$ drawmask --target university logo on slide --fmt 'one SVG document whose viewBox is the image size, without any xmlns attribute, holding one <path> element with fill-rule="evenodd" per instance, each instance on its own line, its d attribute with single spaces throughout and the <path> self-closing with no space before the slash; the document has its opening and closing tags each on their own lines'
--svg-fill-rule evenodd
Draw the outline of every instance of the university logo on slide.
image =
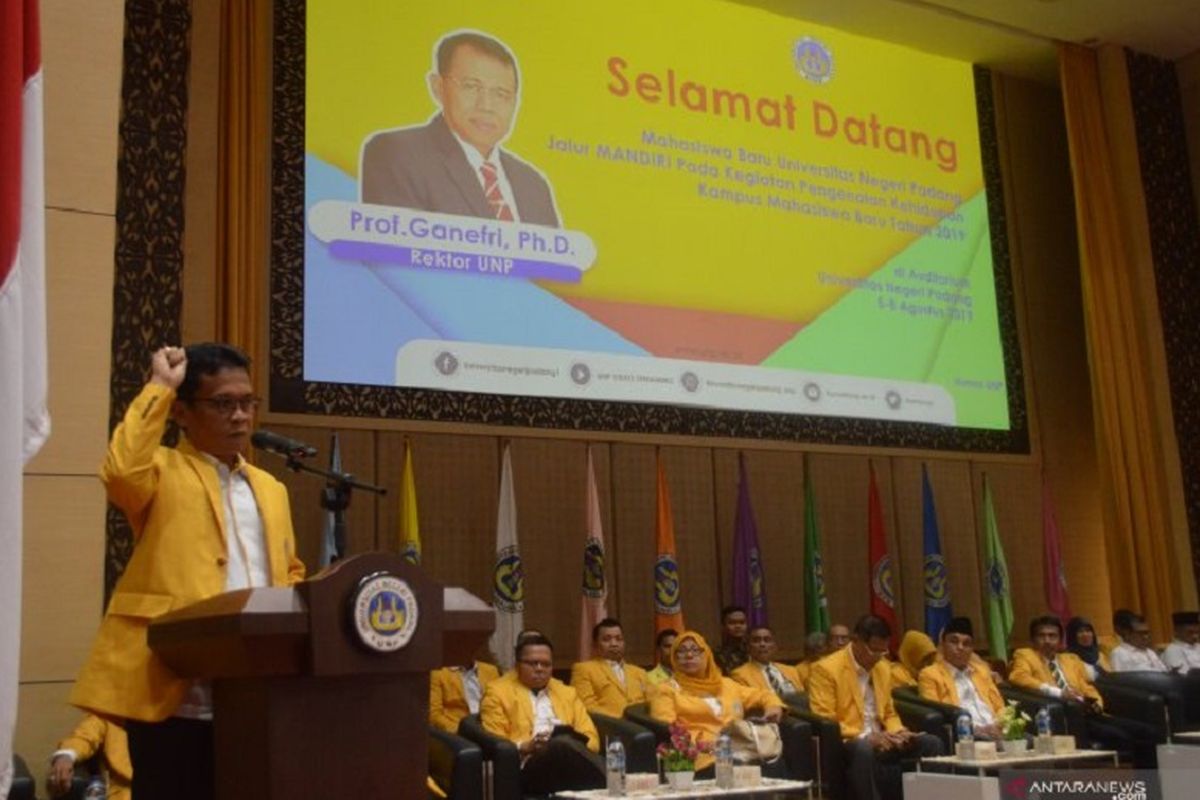
<svg viewBox="0 0 1200 800">
<path fill-rule="evenodd" d="M 601 544 L 596 538 L 591 538 L 585 544 L 582 580 L 582 590 L 585 596 L 593 598 L 602 598 L 605 593 L 605 569 L 604 552 Z"/>
<path fill-rule="evenodd" d="M 515 545 L 510 545 L 501 550 L 495 562 L 493 584 L 495 604 L 502 610 L 510 612 L 523 611 L 523 569 L 520 555 Z"/>
<path fill-rule="evenodd" d="M 926 555 L 924 566 L 925 596 L 927 605 L 937 608 L 946 607 L 950 602 L 950 597 L 948 589 L 947 568 L 943 556 L 939 554 Z"/>
<path fill-rule="evenodd" d="M 361 643 L 374 651 L 384 653 L 392 652 L 405 646 L 411 639 L 416 629 L 419 618 L 418 605 L 414 594 L 406 582 L 391 573 L 381 572 L 364 577 L 355 591 L 351 605 L 353 624 Z"/>
<path fill-rule="evenodd" d="M 793 58 L 797 71 L 805 78 L 813 83 L 824 84 L 831 80 L 834 72 L 832 53 L 822 42 L 811 37 L 805 37 L 795 43 L 793 50 Z"/>
<path fill-rule="evenodd" d="M 872 574 L 872 585 L 874 592 L 887 606 L 894 608 L 893 578 L 890 562 L 890 556 L 885 555 L 876 562 Z"/>
<path fill-rule="evenodd" d="M 654 570 L 655 588 L 655 604 L 657 613 L 665 615 L 678 614 L 681 609 L 680 585 L 676 561 L 671 554 L 660 554 L 656 562 Z"/>
</svg>

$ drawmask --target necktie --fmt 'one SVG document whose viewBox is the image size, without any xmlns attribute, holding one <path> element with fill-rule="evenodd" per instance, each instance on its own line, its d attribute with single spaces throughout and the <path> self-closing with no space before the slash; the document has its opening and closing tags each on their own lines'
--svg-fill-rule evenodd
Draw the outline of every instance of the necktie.
<svg viewBox="0 0 1200 800">
<path fill-rule="evenodd" d="M 794 693 L 795 689 L 791 685 L 789 681 L 785 680 L 777 668 L 772 665 L 768 665 L 766 672 L 767 672 L 768 681 L 776 695 L 782 697 L 786 694 Z"/>
<path fill-rule="evenodd" d="M 495 165 L 489 162 L 485 162 L 479 167 L 484 183 L 484 191 L 486 199 L 493 210 L 496 219 L 507 221 L 514 221 L 514 216 L 512 210 L 504 198 L 499 185 L 497 169 Z"/>
<path fill-rule="evenodd" d="M 1059 665 L 1055 659 L 1049 662 L 1050 672 L 1054 678 L 1056 683 L 1060 689 L 1066 691 L 1070 689 L 1070 687 Z"/>
</svg>

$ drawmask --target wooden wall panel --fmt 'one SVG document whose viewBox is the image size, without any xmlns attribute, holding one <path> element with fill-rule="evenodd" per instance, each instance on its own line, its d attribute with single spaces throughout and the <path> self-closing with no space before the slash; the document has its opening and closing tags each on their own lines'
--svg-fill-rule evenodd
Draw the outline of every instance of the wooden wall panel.
<svg viewBox="0 0 1200 800">
<path fill-rule="evenodd" d="M 70 732 L 83 716 L 82 712 L 66 703 L 73 681 L 48 681 L 33 683 L 23 683 L 19 688 L 17 698 L 17 723 L 13 744 L 14 752 L 24 757 L 41 790 L 44 791 L 44 774 L 50 756 L 57 748 L 58 742 Z"/>
<path fill-rule="evenodd" d="M 98 477 L 27 476 L 25 482 L 25 524 L 28 531 L 37 532 L 25 537 L 23 559 L 22 642 L 20 672 L 21 681 L 73 681 L 88 650 L 102 612 L 105 496 Z"/>
<path fill-rule="evenodd" d="M 617 554 L 615 582 L 619 587 L 619 604 L 608 607 L 622 619 L 629 657 L 642 663 L 652 660 L 654 629 L 653 568 L 656 552 L 655 534 L 656 516 L 655 447 L 647 445 L 613 444 L 611 448 L 610 466 L 612 506 L 612 536 Z"/>
<path fill-rule="evenodd" d="M 42 0 L 41 18 L 45 96 L 45 150 L 46 204 L 51 207 L 113 215 L 116 202 L 116 158 L 124 21 L 124 0 L 99 0 L 87 3 L 84 9 L 76 0 Z M 111 247 L 103 255 L 111 256 Z"/>
<path fill-rule="evenodd" d="M 106 445 L 111 354 L 109 332 L 112 327 L 112 305 L 96 300 L 113 296 L 114 219 L 106 216 L 49 210 L 46 215 L 46 257 L 49 403 L 53 434 L 25 471 L 32 474 L 96 475 Z"/>
<path fill-rule="evenodd" d="M 808 467 L 811 472 L 820 533 L 822 554 L 831 621 L 850 625 L 868 608 L 867 516 L 868 472 L 866 459 L 856 456 L 824 455 L 809 456 Z"/>
</svg>

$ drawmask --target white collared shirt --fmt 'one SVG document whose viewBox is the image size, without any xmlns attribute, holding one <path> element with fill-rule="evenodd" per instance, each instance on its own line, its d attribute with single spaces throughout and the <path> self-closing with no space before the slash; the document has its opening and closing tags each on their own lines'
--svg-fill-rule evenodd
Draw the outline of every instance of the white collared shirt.
<svg viewBox="0 0 1200 800">
<path fill-rule="evenodd" d="M 217 470 L 222 507 L 227 561 L 225 567 L 225 591 L 270 586 L 270 568 L 264 535 L 264 527 L 252 488 L 245 474 L 246 461 L 239 455 L 237 465 L 232 469 L 225 463 L 207 453 L 199 454 Z M 191 719 L 212 720 L 212 685 L 206 681 L 195 681 L 173 716 Z"/>
<path fill-rule="evenodd" d="M 464 694 L 470 713 L 474 714 L 478 713 L 481 700 L 482 690 L 476 663 L 469 667 L 451 667 L 458 675 L 462 683 Z"/>
<path fill-rule="evenodd" d="M 1169 671 L 1167 667 L 1153 650 L 1149 648 L 1136 648 L 1126 642 L 1122 642 L 1111 651 L 1110 656 L 1111 664 L 1114 672 L 1142 671 L 1151 671 L 1164 672 Z"/>
<path fill-rule="evenodd" d="M 549 692 L 548 687 L 538 691 L 530 690 L 530 694 L 533 711 L 533 735 L 549 734 L 559 722 L 555 715 Z"/>
<path fill-rule="evenodd" d="M 960 669 L 951 664 L 947 663 L 953 678 L 959 701 L 959 706 L 966 710 L 971 716 L 973 724 L 977 726 L 990 725 L 995 722 L 993 711 L 980 695 L 971 677 L 974 669 L 969 663 L 966 669 Z"/>
<path fill-rule="evenodd" d="M 1194 644 L 1188 644 L 1180 640 L 1176 639 L 1165 649 L 1162 658 L 1163 663 L 1170 669 L 1184 674 L 1193 669 L 1200 669 L 1200 643 Z"/>
<path fill-rule="evenodd" d="M 504 199 L 512 213 L 515 221 L 520 221 L 520 217 L 512 187 L 506 176 L 500 156 L 500 149 L 498 145 L 494 147 L 490 157 L 486 158 L 480 153 L 478 149 L 464 140 L 455 132 L 451 129 L 452 134 L 460 146 L 481 188 L 485 188 L 485 182 L 480 169 L 485 162 L 491 164 L 495 169 L 497 177 L 497 184 Z"/>
<path fill-rule="evenodd" d="M 622 662 L 619 661 L 605 660 L 614 675 L 623 688 L 626 686 L 626 678 Z"/>
<path fill-rule="evenodd" d="M 854 656 L 853 649 L 849 654 L 856 670 L 859 689 L 863 697 L 863 729 L 858 738 L 863 738 L 882 729 L 879 723 L 876 699 L 874 694 L 871 673 L 862 667 Z"/>
</svg>

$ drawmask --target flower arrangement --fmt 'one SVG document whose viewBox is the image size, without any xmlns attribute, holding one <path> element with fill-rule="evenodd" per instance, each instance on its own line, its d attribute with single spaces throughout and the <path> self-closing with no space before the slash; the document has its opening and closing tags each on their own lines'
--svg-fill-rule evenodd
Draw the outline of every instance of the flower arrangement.
<svg viewBox="0 0 1200 800">
<path fill-rule="evenodd" d="M 1016 701 L 1008 701 L 1007 705 L 997 714 L 997 724 L 1005 740 L 1024 740 L 1026 728 L 1032 719 L 1019 709 Z"/>
<path fill-rule="evenodd" d="M 677 721 L 670 724 L 669 729 L 669 739 L 659 744 L 656 751 L 662 760 L 664 772 L 690 772 L 695 770 L 695 762 L 701 753 L 708 753 L 712 751 L 712 743 L 704 742 L 694 742 L 686 727 L 681 723 Z"/>
</svg>

